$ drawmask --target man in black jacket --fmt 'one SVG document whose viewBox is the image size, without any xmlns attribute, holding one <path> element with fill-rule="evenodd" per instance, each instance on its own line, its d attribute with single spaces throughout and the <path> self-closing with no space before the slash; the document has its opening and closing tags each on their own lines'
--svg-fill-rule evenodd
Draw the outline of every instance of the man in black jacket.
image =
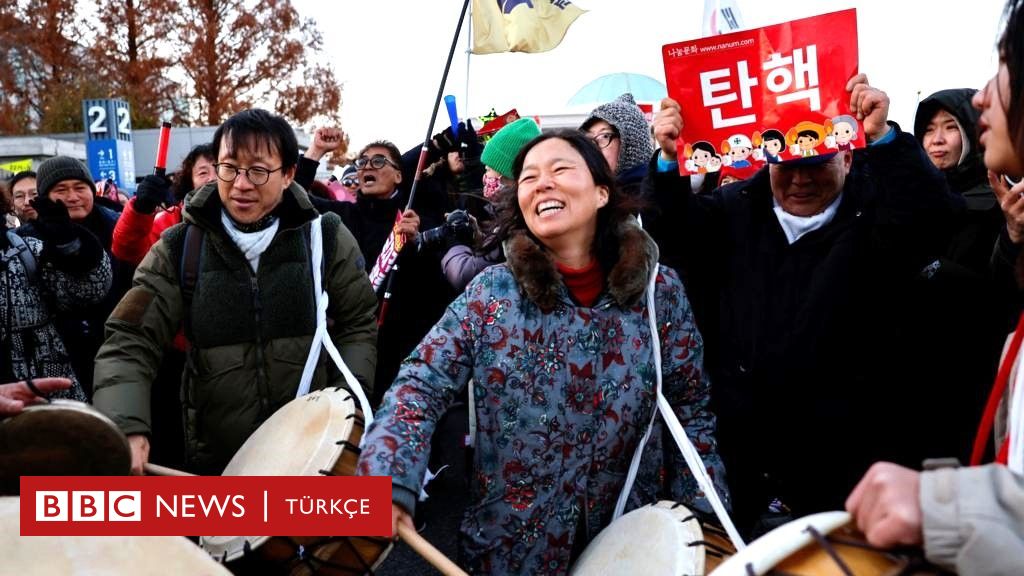
<svg viewBox="0 0 1024 576">
<path fill-rule="evenodd" d="M 378 355 L 374 388 L 371 403 L 377 406 L 396 375 L 399 365 L 440 317 L 455 295 L 441 273 L 440 253 L 431 247 L 418 245 L 416 238 L 418 233 L 444 224 L 445 192 L 436 186 L 420 186 L 412 209 L 405 210 L 410 190 L 403 169 L 406 159 L 391 142 L 379 141 L 363 147 L 356 159 L 360 188 L 355 202 L 336 202 L 311 198 L 317 210 L 336 212 L 356 239 L 364 256 L 366 272 L 371 272 L 396 223 L 396 214 L 403 213 L 397 221 L 398 229 L 406 235 L 407 243 L 399 253 L 395 266 L 377 290 L 378 301 L 382 303 L 390 276 L 397 274 L 386 311 L 380 322 L 378 337 Z M 315 135 L 313 149 L 300 159 L 295 181 L 306 188 L 314 178 L 317 163 L 309 157 L 322 156 L 334 141 L 326 142 L 321 136 L 330 132 Z"/>
<path fill-rule="evenodd" d="M 752 178 L 700 196 L 691 193 L 688 180 L 679 175 L 675 143 L 683 124 L 677 102 L 665 100 L 653 127 L 662 152 L 652 160 L 649 195 L 678 226 L 658 239 L 665 263 L 681 270 L 688 290 L 714 296 L 705 300 L 710 310 L 695 310 L 704 336 L 719 425 L 720 452 L 725 460 L 738 523 L 749 528 L 775 498 L 780 499 L 797 515 L 840 507 L 868 464 L 880 458 L 919 464 L 921 436 L 941 424 L 913 412 L 914 400 L 923 390 L 899 352 L 907 332 L 901 317 L 914 278 L 943 248 L 961 203 L 929 163 L 915 139 L 887 121 L 889 98 L 859 75 L 850 80 L 851 110 L 862 121 L 869 147 L 771 165 Z"/>
</svg>

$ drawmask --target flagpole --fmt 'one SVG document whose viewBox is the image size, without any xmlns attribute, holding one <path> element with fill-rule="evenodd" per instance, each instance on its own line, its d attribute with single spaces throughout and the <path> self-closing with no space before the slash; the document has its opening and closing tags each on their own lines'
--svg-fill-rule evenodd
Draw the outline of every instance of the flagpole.
<svg viewBox="0 0 1024 576">
<path fill-rule="evenodd" d="M 407 211 L 412 206 L 425 164 L 434 125 L 443 96 L 444 89 L 453 59 L 467 10 L 471 0 L 464 0 L 456 30 L 450 47 L 441 81 L 438 88 L 431 116 L 421 150 L 414 179 L 411 188 L 409 199 L 406 206 Z"/>
<path fill-rule="evenodd" d="M 470 64 L 472 52 L 472 8 L 470 5 L 469 10 L 469 20 L 467 24 L 466 68 L 465 81 L 465 95 L 463 107 L 463 118 L 468 120 L 469 116 L 469 100 L 470 78 Z"/>
<path fill-rule="evenodd" d="M 421 180 L 427 157 L 432 133 L 442 98 L 447 79 L 470 1 L 464 0 L 455 32 L 452 41 L 436 96 L 430 120 L 428 124 L 418 160 L 416 169 L 405 210 L 411 209 Z M 388 278 L 378 319 L 378 326 L 383 323 L 391 296 L 396 277 L 399 271 L 397 265 L 393 265 L 391 272 Z"/>
</svg>

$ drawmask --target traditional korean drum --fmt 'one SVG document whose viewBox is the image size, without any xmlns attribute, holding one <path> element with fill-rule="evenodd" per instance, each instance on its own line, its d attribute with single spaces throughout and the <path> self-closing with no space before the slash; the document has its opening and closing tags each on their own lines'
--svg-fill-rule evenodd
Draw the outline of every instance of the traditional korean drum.
<svg viewBox="0 0 1024 576">
<path fill-rule="evenodd" d="M 75 401 L 62 399 L 26 407 L 20 414 L 0 421 L 0 494 L 15 495 L 20 493 L 20 476 L 58 476 L 75 475 L 88 476 L 129 475 L 131 466 L 131 451 L 126 437 L 111 420 L 90 405 Z"/>
<path fill-rule="evenodd" d="M 276 412 L 249 437 L 224 470 L 223 476 L 282 476 L 353 475 L 360 451 L 359 445 L 364 429 L 364 420 L 351 393 L 343 388 L 333 388 L 314 392 L 291 401 Z M 235 573 L 253 574 L 324 575 L 346 575 L 370 573 L 383 561 L 393 544 L 390 539 L 380 537 L 202 536 L 199 543 L 210 555 L 224 563 Z"/>
<path fill-rule="evenodd" d="M 852 524 L 850 515 L 845 512 L 827 512 L 810 515 L 790 522 L 769 532 L 729 558 L 714 572 L 714 576 L 751 576 L 774 575 L 797 576 L 863 576 L 936 575 L 944 572 L 927 563 L 919 552 L 907 551 L 888 551 L 871 546 Z"/>
<path fill-rule="evenodd" d="M 634 574 L 648 576 L 706 575 L 735 551 L 724 531 L 701 522 L 691 511 L 681 504 L 670 501 L 661 501 L 656 504 L 642 507 L 625 514 L 610 524 L 594 538 L 569 572 L 574 576 L 593 576 L 615 574 Z"/>
<path fill-rule="evenodd" d="M 20 537 L 20 497 L 1 497 L 0 502 L 0 548 L 3 552 L 1 573 L 22 576 L 111 575 L 129 574 L 141 576 L 160 576 L 170 574 L 205 576 L 229 576 L 229 571 L 212 559 L 199 547 L 183 537 L 35 536 Z"/>
</svg>

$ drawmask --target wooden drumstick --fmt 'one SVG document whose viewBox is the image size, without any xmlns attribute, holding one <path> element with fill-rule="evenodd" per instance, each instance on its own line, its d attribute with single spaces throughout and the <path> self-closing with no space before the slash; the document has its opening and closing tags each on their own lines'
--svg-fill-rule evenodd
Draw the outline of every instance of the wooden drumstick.
<svg viewBox="0 0 1024 576">
<path fill-rule="evenodd" d="M 143 467 L 145 474 L 153 476 L 196 476 L 194 474 L 150 463 L 145 463 Z"/>
<path fill-rule="evenodd" d="M 420 555 L 443 574 L 447 576 L 469 576 L 463 570 L 421 536 L 417 533 L 415 529 L 399 521 L 398 526 L 398 533 L 402 540 L 404 541 Z"/>
</svg>

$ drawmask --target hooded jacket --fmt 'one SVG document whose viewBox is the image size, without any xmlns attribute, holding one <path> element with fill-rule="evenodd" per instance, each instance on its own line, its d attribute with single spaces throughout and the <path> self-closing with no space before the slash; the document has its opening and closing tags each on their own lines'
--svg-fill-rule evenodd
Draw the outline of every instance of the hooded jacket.
<svg viewBox="0 0 1024 576">
<path fill-rule="evenodd" d="M 470 284 L 405 362 L 367 434 L 358 467 L 359 474 L 392 476 L 394 500 L 411 511 L 427 464 L 430 442 L 439 418 L 472 380 L 477 419 L 471 501 L 461 526 L 462 547 L 472 574 L 567 574 L 574 551 L 579 551 L 609 522 L 630 462 L 654 410 L 655 378 L 645 296 L 647 281 L 657 262 L 657 247 L 633 221 L 619 226 L 619 261 L 607 272 L 605 289 L 591 308 L 574 302 L 548 253 L 525 233 L 517 233 L 507 243 L 508 262 L 485 269 Z M 715 417 L 708 409 L 708 381 L 703 369 L 703 346 L 678 276 L 659 266 L 655 297 L 663 361 L 663 391 L 704 460 L 724 499 L 724 471 L 716 452 Z M 710 510 L 673 444 L 664 448 L 657 427 L 651 436 L 633 494 L 632 505 L 651 503 L 662 494 L 693 508 Z"/>
<path fill-rule="evenodd" d="M 951 190 L 963 196 L 968 209 L 960 228 L 951 241 L 945 256 L 948 261 L 985 276 L 989 275 L 989 262 L 998 235 L 1005 222 L 995 196 L 987 181 L 987 171 L 984 165 L 983 152 L 978 141 L 978 122 L 981 114 L 970 104 L 976 89 L 949 89 L 937 92 L 921 102 L 916 113 L 914 133 L 918 141 L 922 143 L 928 125 L 938 110 L 945 110 L 955 118 L 960 128 L 961 138 L 965 151 L 960 162 L 954 168 L 943 171 Z"/>
<path fill-rule="evenodd" d="M 931 95 L 920 102 L 915 117 L 914 134 L 918 141 L 922 143 L 927 127 L 936 113 L 941 110 L 945 110 L 955 118 L 960 129 L 962 143 L 966 149 L 957 165 L 944 173 L 952 191 L 965 195 L 969 210 L 986 210 L 998 204 L 987 182 L 986 170 L 983 160 L 983 153 L 978 140 L 978 123 L 981 113 L 972 106 L 971 101 L 977 90 L 967 88 L 942 90 Z"/>
<path fill-rule="evenodd" d="M 150 383 L 154 380 L 163 352 L 184 320 L 192 347 L 183 379 L 187 461 L 195 472 L 218 474 L 251 433 L 276 410 L 294 398 L 315 328 L 314 288 L 311 284 L 309 230 L 316 213 L 302 187 L 292 183 L 274 213 L 281 219 L 279 231 L 262 255 L 256 274 L 221 224 L 222 207 L 215 182 L 198 190 L 184 211 L 184 222 L 168 230 L 140 264 L 132 288 L 119 303 L 107 323 L 107 338 L 97 357 L 95 405 L 109 415 L 127 435 L 150 433 Z M 334 215 L 323 215 L 325 284 L 329 297 L 329 333 L 345 361 L 369 393 L 372 387 L 376 353 L 375 300 L 363 268 L 363 260 L 353 237 Z M 198 226 L 204 231 L 198 275 L 189 311 L 185 309 L 179 277 L 187 226 Z M 326 354 L 322 354 L 310 389 L 343 385 L 344 381 Z"/>
</svg>

